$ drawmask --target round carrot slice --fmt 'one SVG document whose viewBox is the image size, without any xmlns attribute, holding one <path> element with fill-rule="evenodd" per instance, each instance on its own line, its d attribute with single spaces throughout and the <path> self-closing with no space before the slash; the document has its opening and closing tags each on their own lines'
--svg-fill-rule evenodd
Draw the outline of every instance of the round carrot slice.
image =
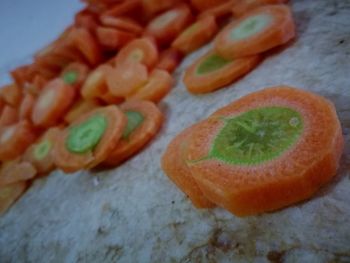
<svg viewBox="0 0 350 263">
<path fill-rule="evenodd" d="M 30 119 L 35 102 L 35 98 L 32 94 L 28 93 L 26 93 L 23 98 L 19 108 L 19 119 Z"/>
<path fill-rule="evenodd" d="M 171 75 L 166 71 L 164 70 L 156 69 L 151 73 L 150 77 L 145 85 L 138 89 L 132 94 L 128 97 L 128 99 L 132 99 L 145 100 L 151 101 L 155 103 L 157 103 L 164 97 L 168 94 L 171 89 L 173 83 L 173 79 Z"/>
<path fill-rule="evenodd" d="M 0 130 L 0 160 L 4 161 L 13 159 L 17 157 L 22 154 L 31 143 L 35 140 L 36 136 L 35 131 L 32 125 L 27 120 L 23 120 L 15 124 L 3 127 Z"/>
<path fill-rule="evenodd" d="M 145 65 L 149 68 L 151 68 L 157 63 L 158 59 L 158 51 L 157 47 L 153 41 L 148 38 L 139 38 L 141 39 L 136 39 L 127 44 L 126 46 L 121 49 L 116 58 L 116 63 L 117 67 L 122 66 L 126 62 L 139 62 Z"/>
<path fill-rule="evenodd" d="M 100 106 L 98 102 L 95 100 L 85 100 L 81 99 L 75 103 L 67 113 L 64 118 L 64 121 L 69 124 L 73 122 L 75 120 L 82 115 L 99 107 Z"/>
<path fill-rule="evenodd" d="M 282 4 L 288 1 L 284 0 L 240 0 L 242 1 L 238 1 L 232 8 L 232 12 L 234 16 L 238 17 L 255 8 L 265 5 L 278 4 Z"/>
<path fill-rule="evenodd" d="M 9 84 L 11 85 L 7 85 L 0 88 L 0 98 L 4 100 L 7 104 L 14 107 L 18 106 L 21 101 L 22 97 L 22 91 L 20 87 L 15 84 Z"/>
<path fill-rule="evenodd" d="M 262 90 L 246 96 L 217 111 L 195 129 L 189 143 L 187 155 L 187 160 L 193 175 L 200 188 L 208 199 L 239 216 L 250 215 L 278 209 L 311 197 L 318 189 L 335 175 L 344 144 L 341 128 L 334 106 L 331 102 L 316 94 L 294 88 L 281 86 Z"/>
<path fill-rule="evenodd" d="M 188 196 L 195 207 L 200 208 L 210 208 L 215 206 L 215 204 L 208 200 L 201 191 L 193 177 L 190 169 L 185 161 L 187 149 L 188 142 L 191 136 L 193 128 L 194 130 L 196 126 L 195 124 L 179 133 L 169 144 L 166 149 L 162 157 L 161 162 L 161 166 L 166 175 Z"/>
<path fill-rule="evenodd" d="M 26 182 L 20 182 L 12 184 L 11 184 L 0 188 L 0 215 L 5 213 L 9 208 L 21 195 L 24 192 L 26 188 Z"/>
<path fill-rule="evenodd" d="M 5 105 L 3 108 L 3 109 L 0 116 L 0 128 L 5 126 L 13 124 L 17 122 L 19 118 L 19 114 L 16 108 L 10 107 L 12 106 Z"/>
<path fill-rule="evenodd" d="M 186 69 L 184 77 L 184 82 L 188 90 L 193 93 L 205 93 L 213 91 L 227 85 L 250 71 L 257 65 L 260 60 L 259 56 L 253 56 L 232 60 L 228 60 L 220 56 L 214 51 L 209 51 L 201 57 L 194 62 L 190 67 Z"/>
<path fill-rule="evenodd" d="M 197 49 L 209 41 L 215 35 L 218 30 L 217 25 L 213 16 L 206 16 L 193 24 L 181 33 L 173 42 L 171 46 L 179 50 L 185 54 L 187 54 Z"/>
<path fill-rule="evenodd" d="M 88 169 L 94 167 L 106 159 L 111 154 L 122 135 L 125 126 L 127 121 L 123 112 L 113 105 L 99 108 L 82 116 L 75 121 L 61 133 L 54 146 L 54 163 L 65 172 L 74 172 L 81 169 Z"/>
<path fill-rule="evenodd" d="M 174 48 L 171 48 L 164 50 L 160 55 L 159 61 L 156 66 L 157 69 L 160 69 L 168 71 L 170 73 L 172 73 L 182 61 L 184 55 L 178 50 Z"/>
<path fill-rule="evenodd" d="M 127 124 L 124 129 L 121 139 L 115 147 L 113 151 L 103 163 L 112 166 L 116 165 L 127 159 L 142 149 L 158 132 L 163 122 L 164 116 L 153 102 L 133 100 L 135 101 L 127 101 L 119 107 L 123 111 L 127 118 Z"/>
<path fill-rule="evenodd" d="M 32 115 L 32 119 L 33 123 L 37 126 L 45 127 L 49 127 L 54 125 L 63 117 L 65 113 L 73 102 L 75 93 L 74 88 L 70 85 L 66 84 L 62 79 L 54 79 L 47 84 L 41 93 L 36 102 L 33 109 Z"/>
<path fill-rule="evenodd" d="M 60 135 L 61 129 L 62 128 L 54 127 L 49 129 L 43 134 L 39 140 L 38 140 L 28 148 L 22 157 L 22 160 L 29 162 L 35 167 L 38 173 L 42 174 L 47 173 L 54 169 L 55 165 L 53 159 L 53 147 L 55 142 Z"/>
<path fill-rule="evenodd" d="M 113 69 L 108 72 L 107 77 L 107 85 L 109 90 L 112 95 L 119 97 L 126 97 L 142 86 L 147 82 L 148 76 L 148 72 L 146 66 L 138 62 L 132 62 L 130 61 L 126 63 Z"/>
<path fill-rule="evenodd" d="M 77 62 L 72 62 L 74 63 L 71 63 L 67 66 L 64 69 L 61 73 L 61 78 L 63 79 L 66 84 L 71 85 L 77 88 L 79 90 L 85 81 L 89 73 L 90 69 L 86 64 L 81 63 Z"/>
<path fill-rule="evenodd" d="M 16 159 L 11 161 L 5 162 L 3 163 L 0 170 L 0 187 L 1 187 L 18 182 L 22 181 L 26 181 L 32 178 L 34 178 L 37 173 L 36 169 L 33 166 L 30 162 L 22 161 L 20 159 Z"/>
<path fill-rule="evenodd" d="M 146 35 L 150 35 L 154 37 L 160 45 L 165 45 L 171 42 L 192 20 L 192 16 L 190 8 L 185 4 L 181 4 L 161 14 L 155 18 L 147 25 L 145 33 Z"/>
<path fill-rule="evenodd" d="M 268 50 L 272 48 L 283 44 L 295 37 L 295 28 L 293 18 L 289 7 L 284 5 L 270 5 L 255 9 L 229 24 L 219 33 L 214 42 L 215 50 L 222 56 L 227 59 L 231 59 L 246 56 L 257 54 Z"/>
</svg>

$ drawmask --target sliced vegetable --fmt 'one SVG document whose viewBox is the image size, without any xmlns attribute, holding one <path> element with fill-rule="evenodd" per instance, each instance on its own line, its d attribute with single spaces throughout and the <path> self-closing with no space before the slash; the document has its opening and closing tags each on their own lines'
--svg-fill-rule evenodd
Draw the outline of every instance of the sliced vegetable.
<svg viewBox="0 0 350 263">
<path fill-rule="evenodd" d="M 23 181 L 26 181 L 32 178 L 34 178 L 37 173 L 36 169 L 33 166 L 30 162 L 22 161 L 20 159 L 16 159 L 11 161 L 5 162 L 3 163 L 0 169 L 0 188 L 4 187 L 4 186 Z"/>
<path fill-rule="evenodd" d="M 0 215 L 4 214 L 10 207 L 21 195 L 24 192 L 26 188 L 26 182 L 18 182 L 20 183 L 15 183 L 10 185 L 6 185 L 6 186 L 0 188 Z"/>
<path fill-rule="evenodd" d="M 179 51 L 178 50 L 173 48 L 169 48 L 169 49 L 164 50 L 160 55 L 159 61 L 156 66 L 156 68 L 168 71 L 170 73 L 172 73 L 182 61 L 184 55 Z"/>
</svg>

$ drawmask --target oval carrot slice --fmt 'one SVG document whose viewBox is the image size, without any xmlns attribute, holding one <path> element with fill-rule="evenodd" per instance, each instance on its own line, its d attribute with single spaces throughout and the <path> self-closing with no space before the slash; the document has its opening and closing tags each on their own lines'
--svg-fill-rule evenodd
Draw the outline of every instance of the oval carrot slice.
<svg viewBox="0 0 350 263">
<path fill-rule="evenodd" d="M 272 48 L 283 44 L 295 37 L 295 28 L 293 18 L 289 7 L 284 5 L 268 5 L 253 10 L 237 20 L 235 20 L 226 26 L 217 36 L 214 42 L 215 49 L 219 54 L 225 58 L 230 59 L 257 54 L 268 50 Z"/>
<path fill-rule="evenodd" d="M 192 125 L 181 132 L 175 137 L 172 140 L 167 147 L 161 158 L 161 166 L 166 175 L 188 196 L 195 207 L 200 208 L 211 208 L 215 206 L 215 204 L 208 200 L 201 191 L 193 177 L 190 169 L 185 161 L 187 149 L 187 146 L 193 130 L 196 128 L 196 125 Z"/>
<path fill-rule="evenodd" d="M 88 65 L 78 62 L 73 62 L 71 63 L 65 67 L 61 73 L 61 77 L 64 81 L 66 84 L 71 85 L 78 89 L 80 89 L 83 84 L 85 81 L 89 73 L 90 69 Z"/>
<path fill-rule="evenodd" d="M 192 20 L 192 16 L 190 8 L 185 4 L 180 4 L 172 9 L 165 12 L 161 14 L 152 20 L 147 26 L 145 30 L 145 34 L 149 35 L 154 37 L 160 45 L 165 45 L 170 43 Z"/>
<path fill-rule="evenodd" d="M 55 142 L 60 134 L 62 129 L 58 127 L 54 127 L 48 129 L 36 142 L 29 147 L 27 149 L 22 157 L 22 160 L 31 163 L 36 169 L 39 174 L 47 173 L 54 169 L 55 167 L 53 159 L 53 147 Z"/>
<path fill-rule="evenodd" d="M 173 83 L 173 79 L 171 75 L 166 71 L 165 70 L 155 69 L 151 74 L 146 84 L 135 91 L 135 92 L 126 98 L 130 99 L 145 100 L 151 101 L 155 103 L 157 103 L 164 97 L 168 94 L 171 89 Z"/>
<path fill-rule="evenodd" d="M 188 146 L 187 159 L 194 178 L 205 195 L 210 200 L 239 216 L 250 215 L 278 209 L 311 197 L 320 187 L 330 180 L 336 173 L 344 143 L 340 124 L 334 107 L 331 102 L 316 94 L 294 88 L 282 86 L 265 89 L 248 95 L 215 112 L 194 131 Z"/>
<path fill-rule="evenodd" d="M 116 58 L 116 63 L 117 67 L 122 66 L 126 62 L 139 62 L 145 65 L 149 68 L 151 68 L 157 63 L 158 59 L 158 50 L 156 45 L 151 39 L 147 38 L 139 38 L 141 39 L 136 39 L 127 44 L 126 46 L 121 49 Z"/>
<path fill-rule="evenodd" d="M 84 114 L 95 109 L 100 106 L 98 102 L 95 100 L 87 100 L 81 99 L 75 103 L 67 113 L 64 118 L 64 121 L 69 124 L 71 123 L 79 117 Z"/>
<path fill-rule="evenodd" d="M 19 119 L 19 114 L 17 109 L 7 105 L 6 104 L 3 108 L 3 109 L 0 116 L 0 128 L 2 127 L 16 123 Z"/>
<path fill-rule="evenodd" d="M 19 119 L 28 119 L 28 121 L 31 117 L 32 112 L 35 102 L 35 98 L 32 94 L 28 93 L 26 93 L 23 98 L 19 108 Z"/>
<path fill-rule="evenodd" d="M 132 101 L 127 101 L 119 107 L 123 111 L 127 118 L 127 123 L 125 127 L 121 138 L 113 151 L 103 163 L 112 166 L 116 165 L 124 161 L 142 149 L 158 132 L 162 124 L 164 119 L 163 115 L 155 104 L 149 101 L 143 101 L 136 100 Z"/>
<path fill-rule="evenodd" d="M 37 126 L 45 127 L 49 127 L 54 125 L 63 117 L 65 113 L 73 102 L 75 93 L 74 88 L 70 85 L 66 84 L 62 79 L 54 79 L 48 83 L 41 93 L 36 102 L 33 109 L 32 115 L 32 119 L 33 123 Z"/>
<path fill-rule="evenodd" d="M 20 87 L 15 84 L 9 84 L 11 85 L 7 85 L 0 88 L 0 98 L 4 100 L 8 105 L 15 107 L 19 105 L 21 101 L 22 97 L 22 91 Z"/>
<path fill-rule="evenodd" d="M 159 61 L 156 66 L 156 68 L 168 71 L 170 73 L 172 73 L 177 67 L 181 62 L 184 56 L 180 51 L 174 48 L 171 48 L 164 50 L 160 55 Z"/>
<path fill-rule="evenodd" d="M 5 186 L 8 185 L 22 181 L 26 181 L 30 179 L 34 178 L 37 173 L 36 169 L 33 166 L 30 162 L 22 161 L 20 159 L 16 159 L 11 161 L 5 162 L 3 163 L 0 170 L 0 188 Z"/>
<path fill-rule="evenodd" d="M 0 160 L 7 161 L 15 158 L 22 154 L 31 143 L 35 140 L 36 136 L 35 130 L 31 124 L 27 120 L 23 120 L 17 123 L 7 126 L 2 127 L 0 130 Z"/>
<path fill-rule="evenodd" d="M 117 17 L 106 15 L 102 15 L 101 17 L 100 15 L 100 20 L 103 26 L 115 28 L 124 31 L 137 35 L 141 34 L 143 30 L 142 26 L 132 19 L 127 17 Z"/>
<path fill-rule="evenodd" d="M 238 1 L 232 8 L 232 12 L 234 16 L 238 17 L 251 10 L 258 7 L 265 5 L 278 4 L 282 4 L 288 1 L 286 0 L 240 0 L 242 1 Z"/>
<path fill-rule="evenodd" d="M 211 92 L 224 86 L 229 84 L 253 69 L 257 65 L 260 60 L 259 56 L 254 56 L 230 60 L 225 59 L 218 55 L 215 51 L 211 50 L 195 61 L 190 67 L 186 69 L 184 77 L 184 82 L 188 90 L 192 93 L 204 93 Z"/>
<path fill-rule="evenodd" d="M 136 36 L 135 34 L 124 31 L 118 29 L 106 27 L 100 27 L 102 26 L 98 27 L 96 32 L 99 43 L 106 49 L 111 50 L 116 50 L 127 44 L 129 42 L 133 40 Z"/>
<path fill-rule="evenodd" d="M 148 72 L 146 66 L 138 62 L 128 62 L 120 66 L 109 71 L 107 75 L 107 85 L 110 92 L 112 94 L 115 96 L 124 98 L 131 94 L 146 83 L 148 78 Z"/>
<path fill-rule="evenodd" d="M 197 49 L 209 41 L 217 33 L 218 29 L 214 16 L 205 16 L 184 30 L 173 42 L 171 46 L 179 50 L 185 54 L 187 54 Z"/>
<path fill-rule="evenodd" d="M 88 169 L 94 167 L 106 159 L 113 150 L 121 137 L 127 121 L 123 112 L 113 105 L 99 108 L 80 117 L 64 130 L 56 141 L 54 148 L 54 162 L 59 168 L 66 172 L 74 172 L 81 169 Z"/>
<path fill-rule="evenodd" d="M 26 182 L 20 182 L 12 184 L 11 184 L 0 188 L 0 215 L 4 214 L 11 206 L 21 195 L 25 190 L 26 188 Z"/>
</svg>

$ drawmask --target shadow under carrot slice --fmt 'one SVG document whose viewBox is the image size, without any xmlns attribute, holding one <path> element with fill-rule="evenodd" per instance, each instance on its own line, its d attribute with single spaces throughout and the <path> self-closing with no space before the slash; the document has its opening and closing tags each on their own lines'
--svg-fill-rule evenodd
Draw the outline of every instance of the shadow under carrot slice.
<svg viewBox="0 0 350 263">
<path fill-rule="evenodd" d="M 131 100 L 121 105 L 120 108 L 123 111 L 127 118 L 127 123 L 125 127 L 121 138 L 118 143 L 103 164 L 110 166 L 114 166 L 124 161 L 142 149 L 158 132 L 162 124 L 164 119 L 163 115 L 155 104 L 149 101 Z"/>
<path fill-rule="evenodd" d="M 37 173 L 37 171 L 33 165 L 29 162 L 20 160 L 20 158 L 14 160 L 6 162 L 3 163 L 0 169 L 0 188 L 5 186 L 8 185 L 22 181 L 26 181 L 30 179 L 34 178 Z"/>
<path fill-rule="evenodd" d="M 27 182 L 20 182 L 8 185 L 7 185 L 3 187 L 0 187 L 0 215 L 4 214 L 10 207 L 21 195 L 26 189 L 27 184 L 25 183 Z"/>
<path fill-rule="evenodd" d="M 62 132 L 56 141 L 54 147 L 54 161 L 58 168 L 59 168 L 66 172 L 74 172 L 83 169 L 88 169 L 94 167 L 105 160 L 115 148 L 123 133 L 127 120 L 123 112 L 117 107 L 117 106 L 112 105 L 104 107 L 101 107 L 80 117 Z"/>
</svg>

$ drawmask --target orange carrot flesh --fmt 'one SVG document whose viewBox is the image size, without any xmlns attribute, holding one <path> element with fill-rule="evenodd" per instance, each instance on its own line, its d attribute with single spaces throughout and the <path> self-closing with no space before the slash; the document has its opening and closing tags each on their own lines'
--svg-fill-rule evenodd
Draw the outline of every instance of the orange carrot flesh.
<svg viewBox="0 0 350 263">
<path fill-rule="evenodd" d="M 34 167 L 30 162 L 22 161 L 18 159 L 14 159 L 16 160 L 9 161 L 2 164 L 0 171 L 0 188 L 5 186 L 8 185 L 22 181 L 26 181 L 30 179 L 34 178 L 37 173 L 36 169 Z"/>
<path fill-rule="evenodd" d="M 213 16 L 205 16 L 189 27 L 180 34 L 173 42 L 171 46 L 174 48 L 179 50 L 185 54 L 191 53 L 193 51 L 197 49 L 209 41 L 215 35 L 218 30 L 217 25 Z"/>
<path fill-rule="evenodd" d="M 245 216 L 275 210 L 309 198 L 323 185 L 335 175 L 343 148 L 344 142 L 340 124 L 334 107 L 331 102 L 316 94 L 294 88 L 282 86 L 265 89 L 248 95 L 215 112 L 193 132 L 188 148 L 186 160 L 198 185 L 208 199 L 239 216 Z"/>
<path fill-rule="evenodd" d="M 39 174 L 44 174 L 49 172 L 55 168 L 53 157 L 53 147 L 55 142 L 60 134 L 62 129 L 57 127 L 53 127 L 48 129 L 35 143 L 28 147 L 26 151 L 22 157 L 22 160 L 26 161 L 32 164 L 35 168 Z"/>
<path fill-rule="evenodd" d="M 95 100 L 80 100 L 75 103 L 67 113 L 64 118 L 64 121 L 69 124 L 71 123 L 79 117 L 84 114 L 95 109 L 100 106 L 98 102 Z"/>
<path fill-rule="evenodd" d="M 6 185 L 6 186 L 0 188 L 0 215 L 4 214 L 10 207 L 21 195 L 24 192 L 26 188 L 26 182 L 18 182 L 20 183 L 15 183 L 10 185 Z"/>
<path fill-rule="evenodd" d="M 268 50 L 272 48 L 283 44 L 295 37 L 295 28 L 293 19 L 290 8 L 285 5 L 268 5 L 252 10 L 237 20 L 235 20 L 227 25 L 217 36 L 214 42 L 214 48 L 221 56 L 227 59 L 231 59 L 245 56 L 254 55 Z"/>
<path fill-rule="evenodd" d="M 11 85 L 7 85 L 0 88 L 0 98 L 4 101 L 9 105 L 15 107 L 19 105 L 21 101 L 22 97 L 22 91 L 20 87 L 15 84 L 9 84 Z"/>
<path fill-rule="evenodd" d="M 64 115 L 74 100 L 75 92 L 74 88 L 70 85 L 66 84 L 62 79 L 58 78 L 49 82 L 45 87 L 38 98 L 34 106 L 32 113 L 32 119 L 33 123 L 37 126 L 44 127 L 49 127 L 55 125 Z"/>
<path fill-rule="evenodd" d="M 5 126 L 13 124 L 17 122 L 19 118 L 19 114 L 17 109 L 7 105 L 6 104 L 3 108 L 3 109 L 0 116 L 0 128 Z"/>
<path fill-rule="evenodd" d="M 21 155 L 26 149 L 36 138 L 36 133 L 32 125 L 27 120 L 23 120 L 17 123 L 7 126 L 2 127 L 0 130 L 0 160 L 4 161 L 11 160 Z"/>
<path fill-rule="evenodd" d="M 139 62 L 145 65 L 149 68 L 151 68 L 157 63 L 158 59 L 158 51 L 157 47 L 153 41 L 148 38 L 139 38 L 141 39 L 136 39 L 127 44 L 126 46 L 121 49 L 116 58 L 116 63 L 117 67 L 122 66 L 126 62 Z"/>
<path fill-rule="evenodd" d="M 88 169 L 94 167 L 105 160 L 113 150 L 121 137 L 127 121 L 125 116 L 117 106 L 111 105 L 109 106 L 99 108 L 82 116 L 75 121 L 61 133 L 54 146 L 54 161 L 58 168 L 59 168 L 66 172 L 74 172 L 81 169 Z"/>
<path fill-rule="evenodd" d="M 35 102 L 35 98 L 32 94 L 28 93 L 26 94 L 25 94 L 20 105 L 19 110 L 19 119 L 28 119 L 28 121 L 31 117 L 32 112 Z"/>
<path fill-rule="evenodd" d="M 187 145 L 191 136 L 192 132 L 196 127 L 195 124 L 179 133 L 176 137 L 174 137 L 167 147 L 161 158 L 161 166 L 163 170 L 170 180 L 176 184 L 190 199 L 195 207 L 200 208 L 211 208 L 215 206 L 215 204 L 208 200 L 198 186 L 192 175 L 191 169 L 188 166 L 185 160 L 186 157 Z"/>
<path fill-rule="evenodd" d="M 184 55 L 178 50 L 173 48 L 171 48 L 164 50 L 160 55 L 160 56 L 159 60 L 156 66 L 157 69 L 160 69 L 168 71 L 170 73 L 172 73 L 182 61 Z"/>
<path fill-rule="evenodd" d="M 138 23 L 131 19 L 127 17 L 118 17 L 102 15 L 100 18 L 101 22 L 103 26 L 109 27 L 117 29 L 138 35 L 142 33 L 143 29 Z"/>
<path fill-rule="evenodd" d="M 232 10 L 233 15 L 236 17 L 242 16 L 242 15 L 251 10 L 264 5 L 278 4 L 282 4 L 288 1 L 285 0 L 242 0 L 233 5 Z"/>
<path fill-rule="evenodd" d="M 211 92 L 231 83 L 237 79 L 250 71 L 259 63 L 260 59 L 258 56 L 253 56 L 231 60 L 224 59 L 214 51 L 209 51 L 193 63 L 190 67 L 186 69 L 184 77 L 184 82 L 188 90 L 192 93 L 206 93 Z"/>
<path fill-rule="evenodd" d="M 155 104 L 149 101 L 130 100 L 121 105 L 120 108 L 126 115 L 128 120 L 123 132 L 123 136 L 115 147 L 113 151 L 104 162 L 104 164 L 114 166 L 124 161 L 142 149 L 158 132 L 163 122 L 163 115 Z"/>
<path fill-rule="evenodd" d="M 124 31 L 118 29 L 106 27 L 98 27 L 97 30 L 97 37 L 99 41 L 100 44 L 105 48 L 111 50 L 116 50 L 123 46 L 134 39 L 136 36 L 135 34 Z"/>
<path fill-rule="evenodd" d="M 77 88 L 78 89 L 80 89 L 88 75 L 90 70 L 90 68 L 85 64 L 77 62 L 72 62 L 74 63 L 71 63 L 67 66 L 64 69 L 61 73 L 61 77 L 64 81 L 65 83 L 73 86 Z"/>
<path fill-rule="evenodd" d="M 173 79 L 171 75 L 166 71 L 165 70 L 155 69 L 151 74 L 146 84 L 138 89 L 133 93 L 126 98 L 130 99 L 145 100 L 151 101 L 155 103 L 157 103 L 167 95 L 171 89 L 173 83 Z"/>
</svg>

